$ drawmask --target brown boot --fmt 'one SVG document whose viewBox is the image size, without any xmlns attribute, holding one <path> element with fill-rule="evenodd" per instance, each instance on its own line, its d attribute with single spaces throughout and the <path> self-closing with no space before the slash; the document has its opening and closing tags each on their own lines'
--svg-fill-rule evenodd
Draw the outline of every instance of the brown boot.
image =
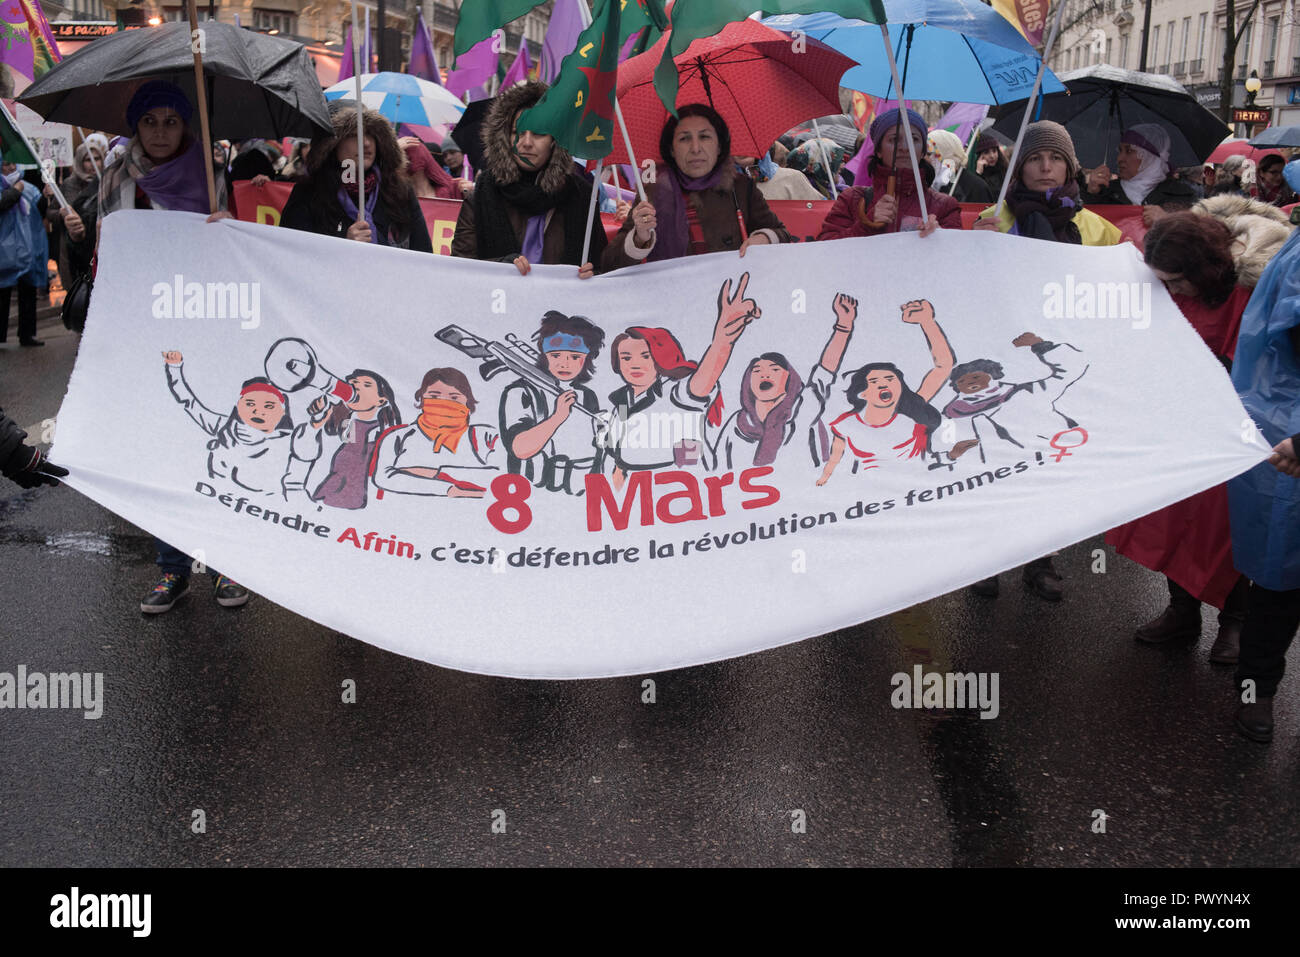
<svg viewBox="0 0 1300 957">
<path fill-rule="evenodd" d="M 1200 638 L 1202 625 L 1199 605 L 1193 607 L 1178 605 L 1170 605 L 1160 616 L 1138 628 L 1134 636 L 1137 641 L 1150 644 L 1160 644 L 1177 640 L 1195 640 Z"/>
<path fill-rule="evenodd" d="M 1212 663 L 1221 664 L 1234 664 L 1238 663 L 1242 622 L 1233 620 L 1226 620 L 1220 623 L 1218 634 L 1209 654 L 1209 659 Z"/>
</svg>

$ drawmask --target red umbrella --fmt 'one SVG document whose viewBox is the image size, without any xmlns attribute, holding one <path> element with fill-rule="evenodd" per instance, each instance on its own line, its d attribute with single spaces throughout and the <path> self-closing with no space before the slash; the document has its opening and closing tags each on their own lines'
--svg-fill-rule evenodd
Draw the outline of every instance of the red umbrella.
<svg viewBox="0 0 1300 957">
<path fill-rule="evenodd" d="M 1240 155 L 1257 163 L 1265 156 L 1278 153 L 1277 148 L 1257 148 L 1250 146 L 1246 139 L 1232 139 L 1224 142 L 1214 149 L 1205 162 L 1213 164 L 1222 164 L 1229 156 Z"/>
<path fill-rule="evenodd" d="M 749 19 L 731 23 L 717 35 L 695 41 L 675 59 L 680 79 L 677 107 L 698 102 L 712 105 L 729 125 L 732 155 L 760 157 L 781 134 L 808 118 L 840 113 L 839 80 L 846 71 L 856 65 L 851 59 L 816 41 L 804 38 L 798 51 L 790 36 Z M 653 76 L 667 42 L 666 32 L 653 47 L 619 65 L 617 94 L 638 164 L 646 158 L 660 159 L 658 141 L 668 115 L 653 86 Z M 605 159 L 606 164 L 630 163 L 620 130 L 615 130 L 613 154 Z"/>
</svg>

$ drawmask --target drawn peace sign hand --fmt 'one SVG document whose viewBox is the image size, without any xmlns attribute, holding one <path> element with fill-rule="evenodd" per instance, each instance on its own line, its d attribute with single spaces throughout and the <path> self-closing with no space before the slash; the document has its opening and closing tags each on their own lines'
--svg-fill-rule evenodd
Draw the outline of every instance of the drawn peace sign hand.
<svg viewBox="0 0 1300 957">
<path fill-rule="evenodd" d="M 745 272 L 739 279 L 734 296 L 731 293 L 731 280 L 727 279 L 721 287 L 718 302 L 718 318 L 714 332 L 714 342 L 732 343 L 740 336 L 746 326 L 755 319 L 761 317 L 761 311 L 754 300 L 743 298 L 749 279 L 749 273 Z"/>
</svg>

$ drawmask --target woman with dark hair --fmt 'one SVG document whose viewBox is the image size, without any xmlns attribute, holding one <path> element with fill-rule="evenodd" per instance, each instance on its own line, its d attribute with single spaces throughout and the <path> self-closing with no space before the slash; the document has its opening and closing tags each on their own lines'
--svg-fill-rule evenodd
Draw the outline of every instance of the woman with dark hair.
<svg viewBox="0 0 1300 957">
<path fill-rule="evenodd" d="M 314 138 L 307 160 L 308 177 L 296 183 L 281 214 L 280 226 L 368 243 L 432 253 L 431 239 L 415 192 L 402 168 L 406 160 L 390 123 L 378 111 L 364 110 L 363 157 L 358 165 L 356 109 L 341 108 L 332 113 L 333 132 Z M 360 194 L 358 172 L 364 177 L 365 210 L 357 210 Z"/>
<path fill-rule="evenodd" d="M 1282 207 L 1296 203 L 1299 198 L 1285 181 L 1283 174 L 1286 162 L 1280 154 L 1270 153 L 1260 160 L 1257 168 L 1258 178 L 1258 200 L 1276 207 Z"/>
<path fill-rule="evenodd" d="M 316 438 L 317 458 L 321 450 L 320 433 L 340 437 L 340 443 L 333 455 L 328 473 L 310 496 L 311 500 L 338 508 L 357 509 L 365 507 L 367 499 L 366 490 L 369 466 L 378 438 L 387 430 L 398 424 L 397 402 L 393 389 L 385 378 L 370 370 L 356 369 L 346 378 L 353 391 L 352 399 L 329 406 L 330 397 L 320 396 L 308 408 Z"/>
<path fill-rule="evenodd" d="M 500 468 L 497 463 L 498 431 L 490 426 L 469 423 L 469 418 L 477 406 L 469 380 L 461 370 L 450 367 L 427 370 L 414 399 L 420 414 L 414 423 L 393 427 L 379 437 L 372 468 L 378 499 L 386 492 L 429 496 L 483 498 L 494 472 Z"/>
<path fill-rule="evenodd" d="M 597 218 L 591 231 L 587 262 L 583 262 L 584 243 L 591 214 L 591 182 L 575 170 L 573 157 L 550 134 L 517 128 L 521 117 L 539 102 L 548 90 L 547 84 L 532 80 L 504 88 L 495 98 L 482 124 L 483 166 L 459 210 L 451 251 L 453 256 L 514 264 L 522 276 L 528 274 L 532 264 L 569 265 L 579 267 L 579 278 L 590 278 L 595 272 L 605 248 L 606 235 Z"/>
<path fill-rule="evenodd" d="M 916 391 L 908 388 L 900 368 L 889 362 L 870 363 L 852 372 L 846 394 L 852 408 L 829 424 L 833 439 L 830 455 L 817 482 L 820 486 L 827 483 L 847 449 L 853 453 L 853 472 L 872 469 L 901 460 L 923 459 L 926 454 L 935 451 L 932 445 L 936 431 L 941 423 L 940 413 L 930 403 L 946 381 L 955 360 L 946 336 L 935 320 L 933 307 L 927 300 L 915 300 L 902 305 L 902 322 L 921 326 L 935 365 L 929 370 Z"/>
<path fill-rule="evenodd" d="M 606 334 L 583 316 L 567 316 L 554 310 L 546 312 L 534 337 L 538 353 L 536 367 L 553 378 L 565 390 L 555 397 L 522 376 L 503 390 L 500 405 L 500 424 L 507 451 L 507 471 L 526 476 L 536 487 L 578 495 L 584 492 L 582 474 L 601 472 L 604 455 L 595 442 L 599 400 L 595 392 L 583 384 L 594 375 L 596 361 Z M 592 414 L 573 414 L 575 404 Z"/>
<path fill-rule="evenodd" d="M 821 419 L 857 317 L 857 300 L 840 292 L 833 302 L 834 326 L 818 364 L 814 367 L 806 384 L 783 354 L 772 351 L 752 359 L 741 380 L 740 407 L 724 424 L 711 445 L 716 468 L 723 470 L 773 464 L 784 449 L 790 447 L 794 451 L 787 457 L 815 466 L 823 464 L 829 452 L 829 437 Z"/>
<path fill-rule="evenodd" d="M 1008 160 L 996 138 L 988 133 L 981 133 L 977 138 L 975 146 L 976 157 L 974 171 L 982 179 L 995 200 L 1000 193 L 1003 181 L 1009 170 Z"/>
<path fill-rule="evenodd" d="M 919 231 L 924 237 L 937 228 L 961 229 L 961 208 L 956 200 L 930 188 L 936 172 L 926 159 L 928 129 L 922 117 L 912 109 L 902 113 L 896 108 L 884 112 L 868 128 L 874 151 L 867 167 L 869 180 L 842 192 L 825 217 L 818 240 L 826 240 L 878 235 L 903 231 Z M 908 137 L 912 142 L 925 190 L 925 200 L 929 218 L 924 221 L 909 158 Z"/>
<path fill-rule="evenodd" d="M 1213 663 L 1232 664 L 1237 662 L 1242 625 L 1245 619 L 1248 584 L 1233 565 L 1226 483 L 1112 530 L 1105 538 L 1119 553 L 1167 577 L 1170 604 L 1159 616 L 1135 630 L 1135 639 L 1148 645 L 1200 639 L 1202 600 L 1219 608 L 1219 630 L 1209 656 Z M 1241 320 L 1253 290 L 1240 283 L 1233 256 L 1233 237 L 1227 226 L 1214 217 L 1179 211 L 1158 220 L 1146 235 L 1143 249 L 1146 262 L 1166 286 L 1180 311 L 1230 372 Z"/>
<path fill-rule="evenodd" d="M 627 385 L 610 394 L 613 411 L 607 426 L 598 436 L 597 442 L 607 448 L 614 460 L 614 485 L 619 489 L 629 472 L 700 464 L 705 452 L 705 426 L 720 426 L 722 405 L 717 385 L 737 341 L 747 325 L 762 314 L 756 302 L 744 297 L 750 274 L 743 273 L 732 295 L 730 278 L 723 283 L 718 300 L 718 317 L 711 342 L 698 363 L 687 359 L 680 343 L 669 330 L 655 327 L 631 327 L 616 337 L 611 347 L 612 367 Z"/>
<path fill-rule="evenodd" d="M 681 107 L 676 117 L 670 116 L 662 129 L 659 143 L 662 162 L 657 168 L 653 190 L 648 200 L 635 205 L 618 233 L 604 252 L 602 264 L 605 271 L 648 260 L 660 261 L 709 252 L 737 250 L 742 257 L 752 245 L 791 242 L 793 238 L 769 207 L 753 180 L 737 174 L 731 158 L 731 137 L 726 123 L 714 109 L 701 103 Z"/>
</svg>

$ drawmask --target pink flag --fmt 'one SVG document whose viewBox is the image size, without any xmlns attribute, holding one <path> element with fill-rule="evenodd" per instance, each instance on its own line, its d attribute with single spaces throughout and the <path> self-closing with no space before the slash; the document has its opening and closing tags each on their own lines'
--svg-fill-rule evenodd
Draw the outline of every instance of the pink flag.
<svg viewBox="0 0 1300 957">
<path fill-rule="evenodd" d="M 496 74 L 498 66 L 498 55 L 494 47 L 497 38 L 488 36 L 455 60 L 455 69 L 448 74 L 445 86 L 447 90 L 457 97 L 463 96 L 467 90 L 481 86 Z"/>
<path fill-rule="evenodd" d="M 519 52 L 506 74 L 502 82 L 502 89 L 512 86 L 516 83 L 527 79 L 532 66 L 526 40 L 521 38 Z"/>
</svg>

